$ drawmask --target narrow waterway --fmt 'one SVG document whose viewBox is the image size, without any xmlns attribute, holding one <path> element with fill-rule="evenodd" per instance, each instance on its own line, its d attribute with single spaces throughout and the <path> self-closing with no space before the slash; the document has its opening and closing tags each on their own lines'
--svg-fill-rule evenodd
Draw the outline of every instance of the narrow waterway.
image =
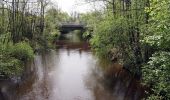
<svg viewBox="0 0 170 100">
<path fill-rule="evenodd" d="M 56 42 L 58 49 L 54 50 L 50 50 L 47 52 L 36 55 L 34 61 L 28 65 L 28 72 L 26 72 L 25 80 L 19 84 L 15 90 L 15 94 L 11 100 L 140 100 L 143 94 L 142 88 L 137 80 L 133 79 L 129 73 L 122 69 L 121 65 L 117 64 L 110 64 L 104 60 L 100 60 L 95 57 L 91 51 L 88 42 L 83 42 L 76 38 L 71 35 L 70 34 L 69 39 L 71 36 L 71 40 L 61 40 Z"/>
</svg>

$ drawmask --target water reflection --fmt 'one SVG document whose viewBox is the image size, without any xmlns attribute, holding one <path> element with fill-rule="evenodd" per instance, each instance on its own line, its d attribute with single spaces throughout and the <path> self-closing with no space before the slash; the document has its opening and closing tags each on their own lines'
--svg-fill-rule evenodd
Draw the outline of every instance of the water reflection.
<svg viewBox="0 0 170 100">
<path fill-rule="evenodd" d="M 89 52 L 81 51 L 77 49 L 70 49 L 62 48 L 57 51 L 52 51 L 48 53 L 39 55 L 38 54 L 35 58 L 34 65 L 36 73 L 34 77 L 34 81 L 32 80 L 23 83 L 28 83 L 26 84 L 21 84 L 20 88 L 18 92 L 18 96 L 19 100 L 93 100 L 93 98 L 92 94 L 86 87 L 84 83 L 84 76 L 88 71 L 87 61 L 88 63 L 90 59 L 91 61 L 92 54 Z M 69 51 L 69 56 L 68 54 Z"/>
<path fill-rule="evenodd" d="M 49 51 L 44 53 L 38 54 L 35 56 L 35 60 L 31 63 L 28 64 L 25 74 L 22 78 L 24 79 L 17 87 L 14 92 L 15 96 L 8 100 L 140 100 L 143 95 L 142 87 L 137 80 L 135 80 L 129 72 L 122 68 L 121 64 L 111 64 L 104 60 L 99 60 L 94 56 L 90 50 L 89 44 L 86 42 L 70 42 L 64 40 L 56 42 L 58 49 Z"/>
<path fill-rule="evenodd" d="M 139 100 L 143 94 L 142 89 L 137 80 L 133 79 L 131 75 L 118 64 L 110 64 L 103 60 L 99 62 L 96 57 L 92 55 L 92 54 L 89 50 L 81 48 L 82 43 L 80 47 L 76 44 L 63 42 L 62 46 L 60 43 L 61 48 L 56 51 L 51 51 L 45 54 L 37 55 L 35 58 L 34 65 L 36 74 L 34 77 L 34 81 L 32 80 L 25 82 L 26 84 L 21 85 L 18 92 L 19 100 Z"/>
<path fill-rule="evenodd" d="M 144 95 L 144 91 L 142 86 L 141 86 L 139 81 L 135 80 L 132 76 L 127 70 L 123 69 L 121 65 L 119 64 L 106 64 L 106 63 L 102 61 L 100 61 L 100 66 L 99 63 L 96 63 L 96 67 L 94 67 L 91 69 L 91 73 L 89 73 L 87 78 L 86 83 L 90 90 L 93 91 L 93 92 L 95 99 L 93 100 L 140 100 Z M 102 64 L 101 64 L 102 62 L 104 63 Z"/>
</svg>

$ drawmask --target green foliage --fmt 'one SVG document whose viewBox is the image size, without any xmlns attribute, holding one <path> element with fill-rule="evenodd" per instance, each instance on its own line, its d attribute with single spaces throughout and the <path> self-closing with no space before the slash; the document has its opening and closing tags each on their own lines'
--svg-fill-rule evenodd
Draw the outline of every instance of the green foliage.
<svg viewBox="0 0 170 100">
<path fill-rule="evenodd" d="M 140 54 L 134 54 L 137 52 L 141 52 L 139 48 L 140 48 L 140 42 L 139 44 L 140 37 L 137 35 L 140 31 L 139 26 L 143 24 L 144 24 L 144 18 L 145 16 L 144 9 L 141 8 L 144 7 L 145 3 L 144 1 L 138 0 L 133 0 L 128 5 L 128 0 L 127 2 L 116 0 L 112 0 L 114 1 L 107 2 L 106 5 L 107 9 L 105 9 L 101 12 L 102 11 L 96 11 L 92 13 L 88 13 L 81 18 L 88 24 L 86 25 L 90 27 L 90 30 L 92 27 L 93 32 L 89 31 L 86 32 L 84 36 L 88 36 L 91 32 L 92 37 L 90 41 L 93 48 L 96 52 L 96 54 L 100 56 L 104 56 L 107 58 L 111 59 L 113 55 L 114 51 L 113 53 L 111 53 L 112 49 L 116 48 L 119 51 L 121 60 L 128 63 L 136 63 L 138 59 L 142 58 Z M 111 2 L 114 2 L 114 9 L 113 7 L 113 3 Z"/>
<path fill-rule="evenodd" d="M 83 38 L 88 39 L 92 36 L 93 33 L 94 35 L 94 31 L 92 30 L 95 30 L 97 26 L 100 22 L 104 21 L 104 16 L 103 12 L 96 11 L 92 11 L 94 12 L 90 12 L 85 14 L 80 14 L 80 18 L 81 22 L 83 22 L 83 24 L 85 24 L 87 28 L 87 29 L 83 34 Z"/>
<path fill-rule="evenodd" d="M 50 42 L 52 42 L 58 39 L 58 37 L 60 34 L 59 30 L 58 29 L 61 22 L 67 22 L 69 19 L 69 15 L 67 13 L 63 12 L 59 9 L 52 8 L 50 9 L 46 12 L 45 19 L 45 25 L 46 25 L 44 34 L 45 34 L 46 39 Z"/>
<path fill-rule="evenodd" d="M 150 9 L 147 9 L 148 13 L 149 11 L 150 16 L 148 31 L 147 31 L 149 34 L 148 33 L 146 37 L 144 37 L 145 42 L 149 44 L 157 46 L 160 50 L 161 49 L 163 48 L 164 50 L 169 48 L 170 40 L 170 32 L 169 34 L 170 30 L 169 26 L 170 20 L 170 14 L 169 16 L 170 12 L 169 10 L 170 8 L 170 1 L 168 0 L 151 0 L 150 7 L 151 5 Z"/>
<path fill-rule="evenodd" d="M 169 22 L 170 24 L 170 10 L 169 12 L 170 5 L 170 1 L 168 0 L 150 0 L 150 8 L 146 8 L 148 9 L 146 10 L 149 14 L 150 15 L 150 19 L 148 25 L 146 25 L 148 29 L 145 32 L 145 37 L 143 38 L 143 42 L 150 45 L 155 48 L 156 48 L 156 51 L 155 52 L 150 59 L 150 60 L 147 65 L 143 66 L 143 79 L 145 84 L 150 86 L 150 87 L 152 91 L 150 95 L 149 93 L 148 100 L 169 100 L 170 98 L 170 74 L 169 76 L 170 70 L 170 32 Z"/>
<path fill-rule="evenodd" d="M 99 22 L 104 21 L 104 16 L 106 16 L 102 13 L 104 12 L 96 11 L 92 11 L 94 12 L 90 12 L 85 14 L 81 14 L 80 17 L 81 22 L 82 22 L 87 25 L 87 27 L 91 28 L 95 28 L 98 23 Z"/>
<path fill-rule="evenodd" d="M 153 100 L 153 97 L 158 97 L 163 99 L 164 98 L 165 100 L 169 100 L 170 98 L 170 74 L 169 76 L 170 70 L 170 52 L 158 52 L 154 54 L 153 55 L 150 59 L 150 60 L 147 65 L 146 64 L 143 68 L 143 79 L 146 85 L 150 85 L 151 88 L 153 92 L 152 96 L 147 99 L 152 100 Z"/>
<path fill-rule="evenodd" d="M 126 22 L 125 19 L 121 18 L 120 18 L 116 20 L 111 19 L 113 18 L 110 18 L 106 19 L 106 20 L 99 23 L 94 31 L 95 34 L 94 34 L 92 39 L 90 41 L 95 50 L 99 55 L 103 56 L 107 54 L 108 56 L 109 51 L 114 48 L 116 47 L 120 47 L 118 46 L 121 45 L 122 42 L 127 43 L 128 43 L 126 38 L 126 34 L 124 32 L 126 29 L 127 31 L 126 27 L 123 26 L 127 24 L 126 23 L 122 24 L 122 22 Z"/>
<path fill-rule="evenodd" d="M 17 75 L 22 72 L 22 71 L 24 67 L 24 63 L 28 60 L 33 59 L 34 55 L 33 49 L 36 50 L 47 48 L 49 44 L 57 38 L 59 34 L 58 29 L 58 25 L 60 21 L 65 21 L 68 19 L 68 15 L 60 10 L 54 9 L 53 8 L 48 10 L 45 15 L 45 7 L 47 6 L 46 3 L 40 3 L 40 5 L 34 6 L 32 6 L 32 9 L 36 8 L 37 10 L 38 11 L 34 11 L 28 10 L 30 11 L 25 11 L 25 9 L 21 9 L 26 7 L 30 4 L 28 3 L 24 3 L 24 5 L 20 5 L 22 1 L 17 1 L 19 2 L 11 1 L 16 3 L 14 5 L 10 5 L 10 4 L 11 3 L 3 1 L 1 2 L 0 3 L 0 59 L 0 74 L 8 76 Z M 15 7 L 14 8 L 15 5 L 19 5 Z M 46 1 L 42 1 L 40 2 L 44 2 Z M 35 13 L 39 13 L 38 15 Z M 39 2 L 38 0 L 37 3 Z M 41 7 L 40 9 L 38 8 Z M 22 42 L 25 41 L 27 42 Z"/>
<path fill-rule="evenodd" d="M 162 98 L 162 97 L 154 95 L 150 95 L 147 100 L 161 100 Z"/>
<path fill-rule="evenodd" d="M 15 58 L 9 57 L 7 58 L 3 58 L 3 59 L 0 63 L 0 75 L 3 77 L 10 77 L 16 75 L 18 75 L 22 72 L 23 68 L 23 63 L 19 60 Z"/>
<path fill-rule="evenodd" d="M 10 49 L 9 47 L 10 51 L 10 55 L 20 60 L 27 61 L 25 60 L 33 59 L 34 55 L 32 47 L 27 43 L 25 42 L 22 42 L 15 44 L 12 46 L 11 47 Z"/>
<path fill-rule="evenodd" d="M 33 51 L 29 44 L 25 42 L 21 42 L 21 43 L 14 44 L 14 45 L 11 43 L 6 44 L 0 43 L 0 73 L 1 77 L 10 77 L 16 75 L 20 75 L 22 72 L 24 68 L 24 64 L 26 60 L 31 59 L 33 59 Z"/>
<path fill-rule="evenodd" d="M 101 14 L 101 11 L 99 15 L 97 11 L 94 13 L 83 15 L 82 18 L 86 23 L 87 25 L 91 27 L 93 31 L 92 33 L 92 37 L 90 41 L 92 47 L 95 51 L 98 56 L 109 58 L 107 57 L 112 57 L 110 53 L 115 48 L 118 50 L 124 63 L 134 63 L 136 69 L 138 70 L 143 65 L 142 69 L 143 75 L 143 80 L 146 85 L 150 86 L 151 92 L 148 93 L 148 100 L 170 100 L 170 75 L 169 77 L 170 69 L 170 25 L 169 27 L 170 19 L 170 0 L 132 0 L 124 2 L 119 0 L 112 0 L 111 3 L 106 3 L 106 8 Z M 89 35 L 88 30 L 85 34 L 85 37 Z M 99 0 L 94 0 L 97 1 Z"/>
<path fill-rule="evenodd" d="M 121 58 L 125 61 L 129 60 L 133 58 L 132 51 L 130 51 L 130 47 L 128 29 L 130 27 L 126 18 L 124 17 L 119 17 L 109 16 L 105 18 L 105 21 L 98 22 L 95 29 L 94 28 L 93 33 L 94 33 L 90 41 L 91 44 L 97 55 L 100 55 L 98 56 L 103 57 L 111 59 L 112 56 L 110 56 L 111 54 L 112 49 L 116 48 L 119 52 L 120 55 L 124 54 L 124 58 L 123 55 Z M 114 53 L 113 51 L 112 53 Z"/>
</svg>

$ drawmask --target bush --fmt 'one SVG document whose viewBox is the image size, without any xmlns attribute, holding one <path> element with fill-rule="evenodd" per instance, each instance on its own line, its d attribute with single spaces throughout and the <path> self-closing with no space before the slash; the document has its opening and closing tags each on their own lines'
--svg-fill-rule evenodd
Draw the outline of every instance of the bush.
<svg viewBox="0 0 170 100">
<path fill-rule="evenodd" d="M 26 61 L 24 60 L 32 59 L 34 57 L 34 53 L 32 48 L 28 43 L 24 42 L 19 42 L 21 43 L 18 43 L 14 45 L 10 48 L 10 54 L 14 57 L 20 60 Z"/>
<path fill-rule="evenodd" d="M 12 43 L 8 43 L 6 44 L 0 43 L 0 60 L 1 58 L 0 63 L 0 75 L 1 79 L 3 77 L 9 77 L 19 75 L 22 73 L 24 66 L 25 61 L 33 58 L 34 54 L 33 55 L 33 51 L 31 47 L 28 43 L 24 42 L 21 42 L 13 45 Z"/>
<path fill-rule="evenodd" d="M 110 51 L 114 48 L 121 49 L 119 48 L 123 48 L 120 46 L 126 45 L 123 47 L 127 46 L 125 49 L 119 51 L 125 52 L 129 54 L 131 53 L 128 50 L 129 47 L 128 46 L 129 45 L 128 36 L 127 32 L 128 28 L 126 19 L 122 17 L 116 19 L 111 17 L 112 18 L 108 18 L 104 21 L 100 22 L 94 30 L 94 33 L 91 40 L 90 41 L 91 44 L 93 48 L 96 52 L 96 54 L 102 57 L 103 57 L 108 56 Z M 127 56 L 125 57 L 129 59 L 130 57 L 128 58 Z M 105 57 L 107 58 L 109 57 Z M 125 24 L 122 24 L 123 23 Z"/>
<path fill-rule="evenodd" d="M 169 76 L 170 70 L 170 52 L 158 52 L 154 54 L 153 55 L 150 59 L 150 60 L 147 65 L 146 64 L 143 68 L 143 77 L 144 83 L 150 87 L 153 93 L 151 93 L 149 98 L 147 99 L 150 100 L 157 100 L 159 99 L 152 99 L 155 98 L 162 98 L 160 99 L 159 100 L 170 100 L 170 74 Z"/>
<path fill-rule="evenodd" d="M 16 75 L 18 75 L 22 72 L 23 68 L 23 63 L 19 60 L 15 58 L 11 57 L 7 57 L 9 58 L 3 58 L 5 59 L 1 61 L 0 64 L 0 71 L 1 77 L 10 77 Z"/>
</svg>

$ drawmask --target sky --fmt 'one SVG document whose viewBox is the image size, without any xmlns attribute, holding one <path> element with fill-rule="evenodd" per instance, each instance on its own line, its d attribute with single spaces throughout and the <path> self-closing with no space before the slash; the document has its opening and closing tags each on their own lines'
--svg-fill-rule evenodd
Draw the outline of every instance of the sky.
<svg viewBox="0 0 170 100">
<path fill-rule="evenodd" d="M 54 2 L 55 5 L 59 5 L 57 6 L 62 9 L 64 11 L 69 13 L 69 14 L 76 11 L 77 12 L 81 13 L 85 13 L 95 9 L 97 9 L 96 5 L 93 4 L 95 3 L 88 3 L 82 2 L 85 0 L 51 0 L 53 4 Z M 98 4 L 101 5 L 101 4 L 102 3 Z"/>
</svg>

